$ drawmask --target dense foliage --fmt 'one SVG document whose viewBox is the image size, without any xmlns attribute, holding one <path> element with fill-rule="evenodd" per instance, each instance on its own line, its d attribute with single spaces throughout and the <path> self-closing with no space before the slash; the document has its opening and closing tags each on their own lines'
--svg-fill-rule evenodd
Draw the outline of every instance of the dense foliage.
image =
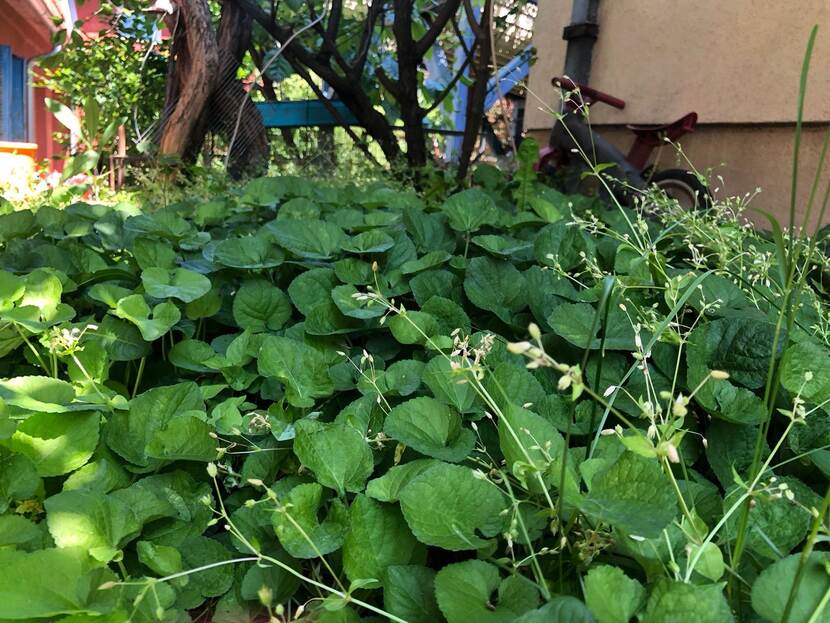
<svg viewBox="0 0 830 623">
<path fill-rule="evenodd" d="M 779 323 L 785 248 L 732 221 L 681 212 L 657 196 L 643 206 L 661 210 L 656 218 L 539 188 L 526 165 L 509 184 L 495 168 L 479 167 L 474 188 L 428 200 L 385 184 L 331 186 L 296 177 L 262 178 L 214 199 L 164 206 L 88 205 L 17 211 L 0 219 L 0 620 L 177 621 L 205 614 L 214 621 L 242 621 L 258 614 L 278 620 L 488 623 L 766 620 L 825 621 L 830 585 L 823 539 L 830 457 L 830 359 L 827 309 L 820 293 L 821 269 L 812 266 L 785 336 Z"/>
<path fill-rule="evenodd" d="M 100 130 L 116 119 L 127 125 L 131 144 L 149 140 L 149 132 L 163 107 L 166 59 L 154 50 L 153 22 L 139 11 L 111 16 L 112 11 L 101 9 L 92 19 L 100 23 L 100 30 L 88 33 L 82 22 L 73 25 L 65 24 L 55 35 L 55 44 L 60 46 L 55 53 L 38 60 L 37 84 L 52 91 L 55 97 L 70 108 L 83 110 L 87 115 L 91 106 L 96 106 L 95 116 L 100 116 Z M 109 149 L 112 139 L 100 142 L 99 149 Z M 109 3 L 103 2 L 104 9 L 110 9 Z M 66 30 L 71 26 L 75 27 L 70 33 Z"/>
</svg>

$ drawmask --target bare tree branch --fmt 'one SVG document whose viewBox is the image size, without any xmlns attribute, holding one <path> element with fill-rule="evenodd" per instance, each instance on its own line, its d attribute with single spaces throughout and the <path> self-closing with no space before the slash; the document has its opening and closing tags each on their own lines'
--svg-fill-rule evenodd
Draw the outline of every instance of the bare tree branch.
<svg viewBox="0 0 830 623">
<path fill-rule="evenodd" d="M 460 27 L 457 20 L 453 19 L 451 22 L 454 31 L 458 39 L 459 44 L 462 50 L 465 54 L 469 56 L 472 52 L 471 48 L 467 46 L 464 35 L 461 31 Z"/>
<path fill-rule="evenodd" d="M 457 11 L 460 5 L 461 0 L 444 0 L 428 30 L 415 44 L 417 54 L 423 57 L 434 43 L 447 24 Z"/>
<path fill-rule="evenodd" d="M 437 96 L 430 107 L 426 109 L 425 114 L 428 114 L 437 108 L 446 98 L 449 94 L 453 90 L 457 83 L 462 77 L 472 61 L 478 42 L 474 41 L 472 48 L 467 53 L 464 61 L 456 73 L 443 90 Z"/>
<path fill-rule="evenodd" d="M 382 86 L 386 89 L 397 99 L 398 97 L 398 85 L 395 81 L 391 79 L 382 67 L 377 67 L 375 70 L 375 74 Z"/>
<path fill-rule="evenodd" d="M 475 17 L 475 12 L 471 2 L 471 0 L 463 0 L 465 12 L 467 17 L 468 22 L 475 36 L 479 37 L 483 34 L 482 29 Z"/>
<path fill-rule="evenodd" d="M 355 60 L 351 66 L 351 75 L 357 77 L 362 75 L 371 45 L 373 35 L 377 21 L 383 14 L 386 8 L 386 0 L 372 0 L 364 24 L 358 53 Z"/>
<path fill-rule="evenodd" d="M 283 55 L 296 71 L 300 67 L 307 68 L 330 85 L 359 122 L 379 144 L 385 156 L 390 162 L 398 159 L 401 153 L 398 141 L 383 114 L 374 109 L 373 103 L 358 81 L 349 76 L 341 75 L 328 64 L 323 62 L 297 39 L 290 40 L 293 33 L 292 29 L 284 27 L 273 20 L 261 8 L 255 0 L 228 0 L 238 3 L 268 33 L 285 47 Z"/>
<path fill-rule="evenodd" d="M 342 16 L 343 6 L 342 0 L 332 0 L 332 3 L 326 30 L 326 35 L 329 40 L 336 41 Z"/>
<path fill-rule="evenodd" d="M 462 142 L 457 178 L 460 180 L 467 176 L 472 155 L 481 127 L 484 114 L 484 104 L 487 93 L 487 87 L 490 75 L 490 58 L 493 46 L 491 23 L 492 17 L 493 0 L 486 0 L 481 15 L 481 23 L 471 19 L 479 52 L 476 64 L 475 80 L 468 94 L 466 113 L 466 120 Z"/>
</svg>

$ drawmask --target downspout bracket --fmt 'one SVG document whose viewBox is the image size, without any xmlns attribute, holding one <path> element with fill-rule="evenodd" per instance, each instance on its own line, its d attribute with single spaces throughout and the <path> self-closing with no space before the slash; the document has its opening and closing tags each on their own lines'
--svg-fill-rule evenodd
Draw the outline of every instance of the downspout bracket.
<svg viewBox="0 0 830 623">
<path fill-rule="evenodd" d="M 592 22 L 582 22 L 580 23 L 573 23 L 566 26 L 563 30 L 562 38 L 567 41 L 579 39 L 590 39 L 597 40 L 599 32 L 599 27 L 598 23 Z"/>
</svg>

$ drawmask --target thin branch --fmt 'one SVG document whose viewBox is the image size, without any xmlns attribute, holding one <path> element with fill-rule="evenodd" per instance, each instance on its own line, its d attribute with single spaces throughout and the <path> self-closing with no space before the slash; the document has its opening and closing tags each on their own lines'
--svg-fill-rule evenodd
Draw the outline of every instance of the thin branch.
<svg viewBox="0 0 830 623">
<path fill-rule="evenodd" d="M 456 13 L 460 5 L 461 0 L 445 0 L 439 9 L 434 19 L 424 36 L 415 43 L 415 48 L 418 55 L 423 56 L 435 42 L 450 20 Z"/>
<path fill-rule="evenodd" d="M 463 0 L 465 11 L 469 25 L 476 37 L 480 37 L 485 34 L 475 17 L 475 12 L 471 2 L 471 0 Z"/>
<path fill-rule="evenodd" d="M 382 67 L 377 67 L 375 70 L 375 74 L 382 86 L 390 92 L 394 97 L 398 98 L 398 84 L 388 76 L 385 71 Z"/>
<path fill-rule="evenodd" d="M 364 23 L 362 36 L 358 54 L 351 66 L 352 76 L 361 76 L 365 67 L 365 63 L 368 57 L 368 53 L 377 21 L 381 15 L 385 12 L 386 6 L 386 0 L 372 0 Z"/>
<path fill-rule="evenodd" d="M 339 29 L 342 16 L 343 8 L 342 0 L 333 0 L 333 1 L 326 30 L 326 35 L 329 40 L 336 40 Z"/>
<path fill-rule="evenodd" d="M 304 32 L 310 29 L 317 23 L 323 20 L 325 16 L 325 12 L 312 21 L 293 33 L 286 42 L 272 57 L 263 67 L 260 73 L 264 76 L 271 65 L 287 50 L 290 43 Z M 244 110 L 250 96 L 252 92 L 248 92 L 243 98 L 242 103 L 239 108 L 233 132 L 227 146 L 227 154 L 225 160 L 225 169 L 228 169 L 234 143 L 237 137 L 241 123 Z"/>
<path fill-rule="evenodd" d="M 318 99 L 322 101 L 327 110 L 331 113 L 334 118 L 344 129 L 349 136 L 355 143 L 374 164 L 379 167 L 381 166 L 377 159 L 372 155 L 364 141 L 354 132 L 331 101 L 327 98 L 304 67 L 297 65 L 294 68 L 300 76 L 310 87 Z"/>
<path fill-rule="evenodd" d="M 329 65 L 332 58 L 344 73 L 348 72 L 349 65 L 339 52 L 336 36 L 330 37 L 328 33 L 328 28 L 332 28 L 336 32 L 339 28 L 339 16 L 332 24 L 332 15 L 329 14 L 328 27 L 324 29 L 321 21 L 316 19 L 317 15 L 312 0 L 306 0 L 311 17 L 315 19 L 314 31 L 321 37 L 322 44 L 317 54 L 317 57 L 321 63 Z M 333 0 L 339 4 L 343 0 Z"/>
<path fill-rule="evenodd" d="M 438 107 L 446 98 L 453 89 L 457 83 L 462 77 L 469 66 L 471 62 L 478 45 L 478 41 L 475 41 L 471 49 L 466 55 L 464 62 L 445 88 L 438 94 L 430 107 L 426 109 L 425 113 L 427 115 Z"/>
</svg>

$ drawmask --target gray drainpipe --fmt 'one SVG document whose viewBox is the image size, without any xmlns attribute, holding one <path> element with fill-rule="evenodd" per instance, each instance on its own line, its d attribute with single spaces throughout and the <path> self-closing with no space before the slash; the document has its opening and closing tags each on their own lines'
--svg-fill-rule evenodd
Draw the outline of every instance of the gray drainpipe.
<svg viewBox="0 0 830 623">
<path fill-rule="evenodd" d="M 591 69 L 593 48 L 599 32 L 598 17 L 599 0 L 573 0 L 571 23 L 564 28 L 562 37 L 568 42 L 567 47 L 564 74 L 576 82 L 584 84 L 589 83 Z"/>
</svg>

